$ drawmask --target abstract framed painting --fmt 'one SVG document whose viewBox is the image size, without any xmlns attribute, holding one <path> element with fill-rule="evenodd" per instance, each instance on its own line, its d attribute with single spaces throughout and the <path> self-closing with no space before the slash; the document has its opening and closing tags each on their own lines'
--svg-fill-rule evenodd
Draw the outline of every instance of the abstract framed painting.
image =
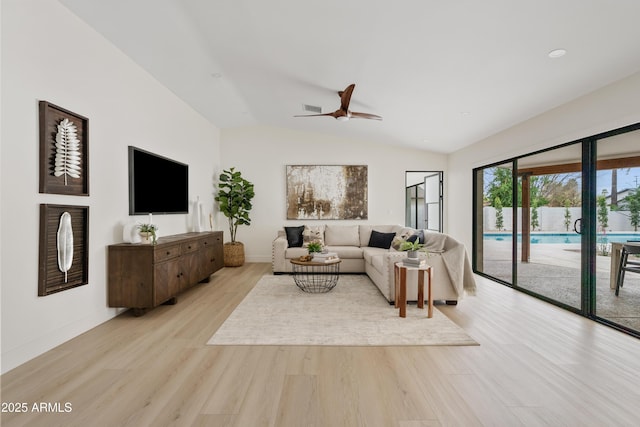
<svg viewBox="0 0 640 427">
<path fill-rule="evenodd" d="M 287 219 L 298 220 L 306 219 L 329 220 L 368 220 L 368 167 L 364 165 L 286 165 L 286 177 Z"/>
</svg>

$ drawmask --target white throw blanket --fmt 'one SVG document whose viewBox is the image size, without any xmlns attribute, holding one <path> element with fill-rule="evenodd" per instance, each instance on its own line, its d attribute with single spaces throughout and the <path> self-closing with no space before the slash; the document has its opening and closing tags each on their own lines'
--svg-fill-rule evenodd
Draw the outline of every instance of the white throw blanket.
<svg viewBox="0 0 640 427">
<path fill-rule="evenodd" d="M 425 242 L 424 251 L 436 253 L 441 253 L 445 267 L 458 296 L 460 296 L 465 292 L 469 295 L 474 295 L 476 290 L 476 284 L 470 262 L 464 246 L 461 243 L 457 242 L 451 247 L 445 250 L 445 245 L 449 236 L 445 234 L 437 233 L 426 233 L 425 234 Z"/>
</svg>

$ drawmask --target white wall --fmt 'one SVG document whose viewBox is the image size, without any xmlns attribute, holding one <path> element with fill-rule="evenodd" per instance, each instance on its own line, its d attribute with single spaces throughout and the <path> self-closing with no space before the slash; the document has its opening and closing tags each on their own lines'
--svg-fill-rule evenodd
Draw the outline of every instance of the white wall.
<svg viewBox="0 0 640 427">
<path fill-rule="evenodd" d="M 449 189 L 456 189 L 445 193 L 449 209 L 448 221 L 450 234 L 461 240 L 471 252 L 472 234 L 472 169 L 534 151 L 554 146 L 627 125 L 640 122 L 640 72 L 545 113 L 454 153 L 449 156 Z"/>
<path fill-rule="evenodd" d="M 126 221 L 145 218 L 128 218 L 127 145 L 134 145 L 188 164 L 190 168 L 190 197 L 194 199 L 199 195 L 208 213 L 213 207 L 213 178 L 220 169 L 219 130 L 196 113 L 113 46 L 55 0 L 2 0 L 2 60 L 1 201 L 1 234 L 2 346 L 2 373 L 115 316 L 119 311 L 107 307 L 106 246 L 122 241 L 122 224 Z M 90 197 L 38 194 L 38 100 L 45 100 L 89 118 Z M 39 207 L 41 203 L 88 205 L 90 209 L 89 245 L 89 285 L 38 298 Z M 161 236 L 189 231 L 189 215 L 154 215 Z"/>
<path fill-rule="evenodd" d="M 445 170 L 445 188 L 447 184 L 446 156 L 425 151 L 393 147 L 362 141 L 345 139 L 332 136 L 268 127 L 222 129 L 222 146 L 221 150 L 224 168 L 234 167 L 241 172 L 245 178 L 254 183 L 256 194 L 251 214 L 252 226 L 241 226 L 238 230 L 238 240 L 244 243 L 247 261 L 260 262 L 271 262 L 271 243 L 279 229 L 286 225 L 300 225 L 306 221 L 286 221 L 286 192 L 285 171 L 286 165 L 303 165 L 307 164 L 326 165 L 351 164 L 368 166 L 368 182 L 369 216 L 367 221 L 335 221 L 340 224 L 362 223 L 379 224 L 404 224 L 405 212 L 405 171 L 423 170 L 428 171 Z M 218 216 L 216 228 L 226 229 L 228 225 L 226 217 Z M 230 238 L 225 230 L 225 242 Z"/>
</svg>

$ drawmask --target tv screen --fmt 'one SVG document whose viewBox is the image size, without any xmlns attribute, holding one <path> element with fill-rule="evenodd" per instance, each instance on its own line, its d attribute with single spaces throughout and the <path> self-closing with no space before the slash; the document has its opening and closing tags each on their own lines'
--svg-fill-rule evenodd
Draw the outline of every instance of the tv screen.
<svg viewBox="0 0 640 427">
<path fill-rule="evenodd" d="M 148 214 L 171 214 L 188 213 L 188 165 L 151 153 L 129 145 L 129 215 Z"/>
</svg>

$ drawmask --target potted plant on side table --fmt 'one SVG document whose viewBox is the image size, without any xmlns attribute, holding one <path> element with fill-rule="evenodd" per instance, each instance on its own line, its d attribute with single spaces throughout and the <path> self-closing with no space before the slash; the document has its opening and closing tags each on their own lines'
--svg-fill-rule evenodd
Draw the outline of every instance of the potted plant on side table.
<svg viewBox="0 0 640 427">
<path fill-rule="evenodd" d="M 416 240 L 412 242 L 410 241 L 406 241 L 401 244 L 400 249 L 402 251 L 407 251 L 407 254 L 408 258 L 413 258 L 417 259 L 418 257 L 418 251 L 425 245 L 420 243 L 419 242 L 416 238 Z"/>
<path fill-rule="evenodd" d="M 243 177 L 240 172 L 233 167 L 228 170 L 223 170 L 219 177 L 218 192 L 214 199 L 219 203 L 219 210 L 229 219 L 229 229 L 231 241 L 224 243 L 223 247 L 224 255 L 224 265 L 230 267 L 236 267 L 244 264 L 244 246 L 242 242 L 236 241 L 237 229 L 239 225 L 250 225 L 251 221 L 249 215 L 252 206 L 251 201 L 254 196 L 254 185 Z"/>
</svg>

